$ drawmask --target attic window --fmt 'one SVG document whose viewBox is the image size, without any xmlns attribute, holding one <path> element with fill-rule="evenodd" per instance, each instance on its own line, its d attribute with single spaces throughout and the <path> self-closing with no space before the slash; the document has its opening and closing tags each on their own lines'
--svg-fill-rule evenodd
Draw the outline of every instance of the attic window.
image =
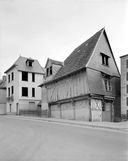
<svg viewBox="0 0 128 161">
<path fill-rule="evenodd" d="M 102 64 L 106 66 L 109 66 L 109 56 L 104 54 L 105 53 L 101 53 L 102 59 Z"/>
<path fill-rule="evenodd" d="M 31 61 L 28 62 L 30 67 L 31 65 L 32 67 L 32 62 Z"/>
<path fill-rule="evenodd" d="M 49 76 L 53 74 L 52 66 L 51 66 L 47 68 L 46 71 L 46 76 Z"/>
<path fill-rule="evenodd" d="M 26 60 L 26 64 L 27 66 L 32 67 L 32 62 L 33 64 L 34 60 L 30 58 Z"/>
</svg>

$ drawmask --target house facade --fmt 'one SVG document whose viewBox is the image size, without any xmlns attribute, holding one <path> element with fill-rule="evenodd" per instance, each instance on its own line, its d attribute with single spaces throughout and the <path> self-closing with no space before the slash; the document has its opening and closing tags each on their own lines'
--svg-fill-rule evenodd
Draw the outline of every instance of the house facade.
<svg viewBox="0 0 128 161">
<path fill-rule="evenodd" d="M 120 117 L 120 87 L 119 89 L 120 81 L 120 74 L 117 67 L 107 36 L 105 29 L 102 29 L 95 34 L 90 38 L 74 50 L 59 68 L 55 75 L 49 80 L 45 79 L 47 80 L 39 86 L 42 87 L 42 93 L 45 93 L 45 98 L 42 94 L 42 102 L 46 104 L 45 109 L 47 106 L 49 113 L 50 117 L 66 119 L 72 119 L 90 121 L 114 121 L 115 117 Z M 43 109 L 43 103 L 42 106 Z"/>
<path fill-rule="evenodd" d="M 121 114 L 126 115 L 128 116 L 128 54 L 126 55 L 124 55 L 120 57 L 121 59 Z"/>
<path fill-rule="evenodd" d="M 41 99 L 41 90 L 38 86 L 43 80 L 44 71 L 43 69 L 37 60 L 20 56 L 12 66 L 7 70 L 5 72 L 7 75 L 7 90 L 6 94 L 7 100 L 7 113 L 15 113 L 19 114 L 19 111 L 22 110 L 32 110 L 37 109 L 37 105 Z"/>
<path fill-rule="evenodd" d="M 6 76 L 3 76 L 2 80 L 0 80 L 0 115 L 2 115 L 6 114 Z"/>
</svg>

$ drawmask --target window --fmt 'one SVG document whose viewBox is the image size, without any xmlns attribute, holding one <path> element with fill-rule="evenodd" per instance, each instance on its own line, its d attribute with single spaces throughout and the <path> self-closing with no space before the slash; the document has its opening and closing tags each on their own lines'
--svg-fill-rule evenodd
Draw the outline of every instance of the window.
<svg viewBox="0 0 128 161">
<path fill-rule="evenodd" d="M 11 93 L 13 96 L 14 92 L 14 88 L 15 87 L 11 86 Z"/>
<path fill-rule="evenodd" d="M 126 85 L 126 93 L 128 93 L 128 85 Z"/>
<path fill-rule="evenodd" d="M 32 62 L 33 64 L 34 60 L 30 58 L 26 60 L 26 64 L 28 67 L 32 67 Z"/>
<path fill-rule="evenodd" d="M 126 74 L 126 79 L 128 82 L 128 71 Z"/>
<path fill-rule="evenodd" d="M 46 69 L 46 76 L 48 76 L 52 75 L 52 66 L 50 66 L 50 67 Z"/>
<path fill-rule="evenodd" d="M 106 54 L 101 53 L 102 59 L 102 64 L 106 66 L 110 65 L 109 64 L 109 56 L 105 55 Z"/>
<path fill-rule="evenodd" d="M 14 80 L 14 73 L 13 72 L 11 73 L 12 81 Z"/>
<path fill-rule="evenodd" d="M 10 75 L 8 75 L 8 84 L 10 81 Z"/>
<path fill-rule="evenodd" d="M 128 96 L 126 99 L 126 104 L 128 107 Z"/>
<path fill-rule="evenodd" d="M 35 88 L 32 88 L 32 97 L 35 97 Z"/>
<path fill-rule="evenodd" d="M 32 66 L 32 62 L 30 60 L 28 64 L 31 68 Z"/>
<path fill-rule="evenodd" d="M 128 58 L 126 61 L 126 68 L 128 68 Z"/>
<path fill-rule="evenodd" d="M 50 66 L 50 75 L 52 75 L 52 66 Z"/>
<path fill-rule="evenodd" d="M 27 97 L 28 95 L 28 88 L 26 87 L 22 87 L 22 96 Z"/>
<path fill-rule="evenodd" d="M 32 73 L 32 82 L 35 82 L 35 73 Z"/>
<path fill-rule="evenodd" d="M 49 68 L 47 68 L 46 71 L 46 76 L 50 75 L 49 74 Z"/>
<path fill-rule="evenodd" d="M 8 97 L 10 97 L 10 88 L 8 88 Z"/>
<path fill-rule="evenodd" d="M 22 81 L 28 81 L 28 72 L 22 72 Z"/>
<path fill-rule="evenodd" d="M 104 78 L 104 83 L 106 91 L 111 91 L 112 90 L 111 83 L 109 78 Z"/>
</svg>

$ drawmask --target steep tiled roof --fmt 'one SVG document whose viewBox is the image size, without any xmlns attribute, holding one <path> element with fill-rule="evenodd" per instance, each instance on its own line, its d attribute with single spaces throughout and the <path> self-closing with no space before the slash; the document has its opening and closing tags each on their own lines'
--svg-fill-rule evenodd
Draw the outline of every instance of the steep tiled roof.
<svg viewBox="0 0 128 161">
<path fill-rule="evenodd" d="M 104 29 L 102 29 L 99 31 L 94 35 L 74 50 L 64 62 L 64 66 L 62 66 L 55 76 L 53 80 L 60 78 L 77 71 L 85 67 L 89 60 L 89 59 L 91 56 L 96 45 L 99 38 L 101 34 Z"/>
<path fill-rule="evenodd" d="M 44 74 L 44 70 L 39 63 L 38 60 L 32 59 L 34 60 L 33 65 L 34 66 L 30 67 L 26 66 L 26 61 L 28 58 L 20 56 L 12 66 L 7 70 L 4 72 L 6 73 L 13 68 L 16 67 L 17 70 L 21 71 L 32 72 L 37 73 Z"/>
</svg>

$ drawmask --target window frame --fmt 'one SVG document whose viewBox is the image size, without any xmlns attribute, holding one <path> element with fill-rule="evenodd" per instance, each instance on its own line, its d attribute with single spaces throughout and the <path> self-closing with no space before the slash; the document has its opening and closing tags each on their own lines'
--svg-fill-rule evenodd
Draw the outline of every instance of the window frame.
<svg viewBox="0 0 128 161">
<path fill-rule="evenodd" d="M 52 75 L 53 73 L 52 66 L 50 66 L 49 69 L 49 75 Z"/>
<path fill-rule="evenodd" d="M 35 73 L 32 73 L 32 82 L 35 82 Z"/>
<path fill-rule="evenodd" d="M 128 85 L 126 85 L 126 94 L 128 94 Z"/>
<path fill-rule="evenodd" d="M 50 67 L 46 68 L 46 76 L 49 76 L 53 74 L 53 67 L 52 66 L 48 66 Z"/>
<path fill-rule="evenodd" d="M 104 82 L 105 90 L 108 92 L 112 91 L 112 86 L 109 78 L 104 78 Z"/>
<path fill-rule="evenodd" d="M 11 78 L 13 79 L 11 79 L 13 82 L 14 78 L 14 72 L 11 73 Z"/>
<path fill-rule="evenodd" d="M 22 97 L 28 97 L 28 87 L 22 87 L 21 94 Z M 23 93 L 23 90 L 27 90 L 25 91 Z M 27 94 L 24 94 L 25 93 Z"/>
<path fill-rule="evenodd" d="M 10 97 L 10 86 L 8 89 L 8 97 Z"/>
<path fill-rule="evenodd" d="M 13 96 L 14 92 L 14 86 L 11 86 L 11 93 Z"/>
<path fill-rule="evenodd" d="M 21 77 L 22 81 L 28 81 L 28 72 L 22 71 L 22 78 Z M 26 80 L 25 77 L 23 75 L 24 75 L 27 74 L 26 76 Z"/>
<path fill-rule="evenodd" d="M 10 83 L 10 73 L 8 76 L 8 83 Z"/>
<path fill-rule="evenodd" d="M 126 97 L 126 106 L 128 106 L 128 97 Z"/>
<path fill-rule="evenodd" d="M 32 88 L 32 97 L 35 97 L 35 88 Z"/>
<path fill-rule="evenodd" d="M 128 81 L 128 72 L 126 72 L 126 81 Z"/>
<path fill-rule="evenodd" d="M 128 59 L 126 59 L 126 68 L 128 68 Z"/>
<path fill-rule="evenodd" d="M 28 66 L 31 67 L 32 67 L 32 62 L 30 61 L 28 61 Z"/>
<path fill-rule="evenodd" d="M 111 58 L 107 55 L 103 53 L 100 53 L 102 57 L 102 65 L 107 66 L 108 68 L 109 64 L 109 58 Z"/>
</svg>

